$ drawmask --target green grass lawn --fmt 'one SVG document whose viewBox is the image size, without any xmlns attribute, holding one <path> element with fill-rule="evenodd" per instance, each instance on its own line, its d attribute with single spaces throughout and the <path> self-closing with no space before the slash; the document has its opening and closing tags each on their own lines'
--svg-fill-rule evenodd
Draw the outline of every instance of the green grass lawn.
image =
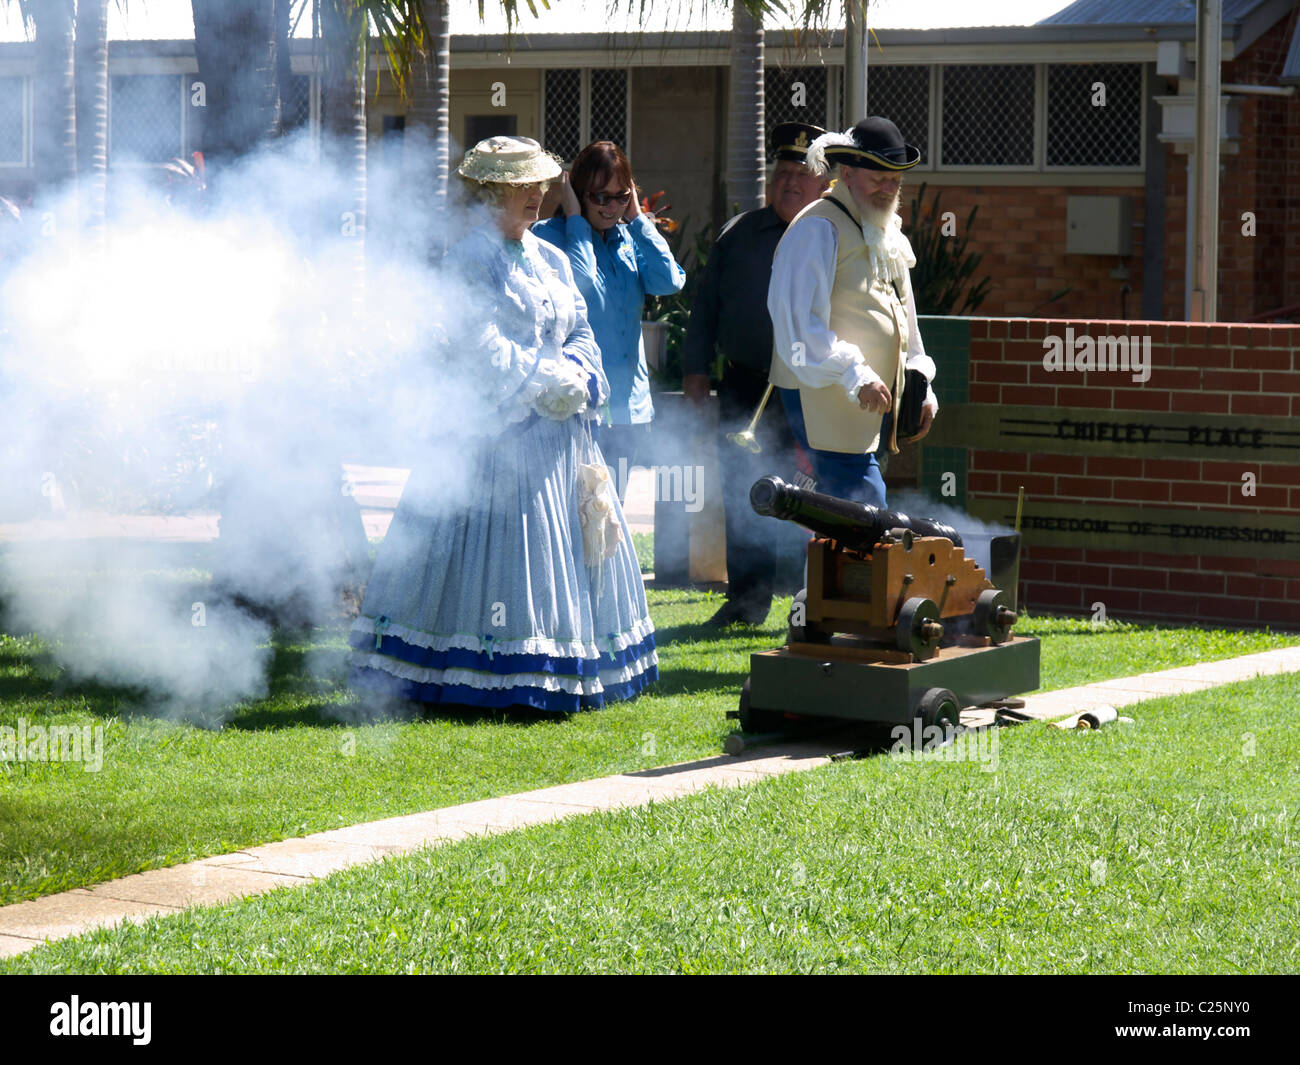
<svg viewBox="0 0 1300 1065">
<path fill-rule="evenodd" d="M 1300 965 L 1294 915 L 1300 902 L 1298 676 L 1289 674 L 1147 703 L 1133 711 L 1138 723 L 1091 733 L 1062 732 L 1037 723 L 998 732 L 996 772 L 976 763 L 882 755 L 662 804 L 456 843 L 340 873 L 316 884 L 62 941 L 0 964 L 0 972 L 1182 972 L 1296 972 Z"/>
<path fill-rule="evenodd" d="M 653 572 L 653 534 L 644 532 L 632 532 L 633 545 L 637 556 L 639 566 L 642 573 L 648 573 Z"/>
<path fill-rule="evenodd" d="M 721 602 L 717 595 L 664 589 L 649 593 L 660 646 L 662 679 L 651 695 L 595 713 L 537 719 L 490 715 L 357 723 L 355 698 L 342 686 L 343 630 L 318 631 L 311 641 L 278 640 L 269 698 L 240 707 L 221 730 L 208 730 L 134 714 L 125 693 L 71 683 L 51 667 L 32 639 L 0 636 L 0 725 L 103 725 L 104 768 L 92 774 L 76 764 L 0 762 L 0 903 L 8 903 L 266 842 L 364 821 L 716 754 L 731 725 L 723 715 L 735 705 L 751 652 L 783 643 L 785 602 L 774 608 L 766 627 L 714 633 L 702 624 Z M 1043 637 L 1043 684 L 1053 688 L 1300 642 L 1297 636 L 1109 625 L 1100 631 L 1073 620 L 1029 619 L 1017 630 Z"/>
</svg>

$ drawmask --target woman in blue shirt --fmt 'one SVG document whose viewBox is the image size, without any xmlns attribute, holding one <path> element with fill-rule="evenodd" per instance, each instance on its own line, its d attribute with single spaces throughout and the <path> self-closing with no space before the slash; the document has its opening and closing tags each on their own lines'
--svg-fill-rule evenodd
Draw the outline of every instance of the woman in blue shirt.
<svg viewBox="0 0 1300 1065">
<path fill-rule="evenodd" d="M 620 499 L 625 498 L 627 471 L 649 458 L 649 424 L 653 416 L 647 366 L 639 325 L 646 295 L 667 295 L 680 291 L 686 278 L 652 219 L 641 211 L 631 167 L 624 152 L 610 141 L 597 141 L 580 152 L 563 181 L 561 204 L 564 215 L 534 225 L 532 233 L 567 252 L 577 286 L 586 301 L 588 318 L 601 354 L 602 365 L 610 386 L 608 426 L 601 431 L 600 447 L 617 483 Z"/>
</svg>

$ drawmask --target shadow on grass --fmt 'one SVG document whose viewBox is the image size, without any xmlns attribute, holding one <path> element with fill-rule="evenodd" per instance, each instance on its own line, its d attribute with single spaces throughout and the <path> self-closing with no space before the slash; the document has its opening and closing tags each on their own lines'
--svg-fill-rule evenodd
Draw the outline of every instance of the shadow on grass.
<svg viewBox="0 0 1300 1065">
<path fill-rule="evenodd" d="M 111 684 L 95 680 L 77 680 L 64 669 L 52 652 L 24 647 L 0 648 L 0 706 L 21 702 L 24 714 L 34 717 L 52 717 L 72 711 L 89 713 L 100 718 L 154 718 L 183 721 L 201 728 L 217 728 L 227 723 L 242 727 L 290 727 L 303 724 L 336 724 L 337 720 L 320 720 L 333 709 L 329 696 L 345 692 L 342 673 L 338 678 L 322 676 L 317 667 L 332 655 L 332 650 L 303 645 L 313 636 L 298 632 L 277 634 L 272 638 L 267 697 L 241 710 L 233 706 L 178 707 L 169 695 L 144 686 Z M 297 705 L 294 696 L 320 696 L 313 704 Z"/>
<path fill-rule="evenodd" d="M 51 652 L 22 645 L 0 647 L 0 705 L 19 703 L 29 717 L 54 716 L 74 711 L 105 718 L 158 718 L 183 721 L 200 728 L 226 728 L 248 732 L 310 727 L 329 728 L 426 719 L 470 726 L 487 722 L 524 726 L 562 723 L 574 715 L 523 708 L 485 709 L 458 705 L 426 706 L 353 693 L 347 686 L 346 627 L 330 626 L 313 629 L 276 630 L 270 642 L 266 697 L 237 706 L 185 708 L 179 711 L 161 694 L 148 688 L 72 679 Z M 719 629 L 699 624 L 670 626 L 656 633 L 661 649 L 675 643 L 715 642 L 742 656 L 783 643 L 784 629 L 739 626 Z M 727 670 L 660 667 L 660 679 L 643 694 L 650 696 L 698 695 L 706 698 L 723 692 L 738 693 L 747 673 L 747 657 L 738 668 Z"/>
<path fill-rule="evenodd" d="M 776 624 L 770 619 L 761 626 L 749 626 L 741 624 L 719 627 L 710 625 L 705 622 L 657 627 L 655 633 L 656 645 L 661 648 L 675 644 L 716 643 L 747 639 L 754 644 L 752 650 L 764 650 L 785 644 L 786 630 L 784 623 Z"/>
<path fill-rule="evenodd" d="M 76 682 L 68 677 L 49 652 L 27 652 L 6 650 L 0 652 L 0 706 L 12 703 L 23 703 L 23 712 L 34 717 L 52 717 L 72 711 L 87 712 L 97 717 L 108 718 L 128 715 L 137 707 L 150 701 L 147 689 L 89 681 Z"/>
<path fill-rule="evenodd" d="M 348 691 L 340 689 L 338 702 L 320 701 L 299 706 L 278 708 L 264 700 L 242 710 L 226 724 L 225 728 L 241 731 L 271 731 L 299 727 L 333 728 L 340 727 L 363 727 L 384 724 L 423 721 L 469 726 L 490 723 L 528 727 L 561 724 L 573 718 L 577 714 L 522 707 L 495 709 L 448 704 L 422 704 L 398 700 L 385 700 L 359 693 L 359 698 L 350 702 Z"/>
<path fill-rule="evenodd" d="M 341 725 L 370 724 L 378 723 L 380 719 L 361 721 L 348 720 L 338 715 L 339 705 L 325 701 L 290 706 L 278 705 L 271 701 L 263 700 L 240 709 L 223 724 L 225 729 L 245 732 L 274 731 L 302 727 L 331 727 Z"/>
<path fill-rule="evenodd" d="M 728 690 L 738 696 L 748 672 L 746 667 L 731 670 L 665 669 L 661 667 L 659 681 L 646 690 L 647 695 L 671 696 L 685 694 L 710 695 Z"/>
</svg>

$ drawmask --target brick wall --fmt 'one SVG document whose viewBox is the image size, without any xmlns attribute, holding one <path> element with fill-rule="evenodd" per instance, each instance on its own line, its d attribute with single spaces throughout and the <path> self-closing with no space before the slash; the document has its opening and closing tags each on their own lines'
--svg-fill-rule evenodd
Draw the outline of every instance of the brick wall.
<svg viewBox="0 0 1300 1065">
<path fill-rule="evenodd" d="M 1283 306 L 1294 264 L 1286 261 L 1288 198 L 1296 193 L 1288 185 L 1288 129 L 1293 123 L 1300 124 L 1300 99 L 1268 96 L 1240 96 L 1241 129 L 1240 150 L 1235 160 L 1227 157 L 1221 192 L 1220 299 L 1219 318 L 1238 321 Z M 1267 86 L 1277 86 L 1299 11 L 1293 11 L 1223 70 L 1223 82 Z M 1242 234 L 1242 212 L 1250 211 L 1256 215 L 1256 234 L 1253 238 Z"/>
<path fill-rule="evenodd" d="M 946 186 L 916 174 L 904 189 L 902 215 L 907 223 L 912 218 L 911 202 L 922 181 L 928 181 L 927 198 L 937 191 L 941 193 L 940 210 L 955 212 L 959 235 L 963 234 L 971 207 L 979 207 L 971 233 L 970 249 L 984 256 L 975 276 L 992 278 L 992 289 L 977 313 L 1015 316 L 1122 317 L 1121 292 L 1125 282 L 1108 276 L 1119 263 L 1115 257 L 1066 255 L 1068 196 L 1124 195 L 1133 198 L 1134 250 L 1128 261 L 1130 291 L 1125 298 L 1127 316 L 1142 313 L 1142 248 L 1141 227 L 1144 217 L 1144 190 L 1140 188 L 1099 189 L 1095 186 L 1023 187 L 997 185 Z M 1053 294 L 1068 288 L 1068 294 L 1048 304 Z"/>
<path fill-rule="evenodd" d="M 1300 97 L 1236 96 L 1240 133 L 1236 152 L 1220 156 L 1218 316 L 1221 320 L 1244 320 L 1300 301 Z M 1163 310 L 1166 318 L 1181 318 L 1184 312 L 1184 284 L 1188 264 L 1186 244 L 1187 178 L 1188 157 L 1165 145 L 1166 236 L 1165 240 Z M 1276 86 L 1300 10 L 1296 9 L 1279 22 L 1222 70 L 1222 83 Z M 1243 211 L 1255 215 L 1255 236 L 1243 234 Z M 1176 92 L 1176 81 L 1169 79 L 1166 91 Z"/>
<path fill-rule="evenodd" d="M 971 319 L 968 403 L 974 408 L 992 406 L 1095 409 L 1102 418 L 1120 420 L 1150 412 L 1238 416 L 1248 431 L 1263 416 L 1286 419 L 1300 441 L 1300 326 L 1204 325 L 1156 322 Z M 1084 533 L 1078 546 L 1040 546 L 1027 531 L 1021 569 L 1021 593 L 1030 610 L 1089 613 L 1094 602 L 1104 602 L 1109 616 L 1134 616 L 1300 628 L 1300 547 L 1292 557 L 1225 557 L 1211 552 L 1180 554 L 1091 548 Z M 1151 457 L 1034 453 L 1027 443 L 1025 452 L 970 449 L 966 458 L 967 505 L 999 499 L 1010 508 L 1021 484 L 1032 501 L 1086 505 L 1103 517 L 1108 507 L 1140 505 L 1146 516 L 1158 521 L 1160 510 L 1194 510 L 1222 515 L 1300 514 L 1300 463 L 1266 462 L 1248 448 L 1205 449 L 1204 457 Z M 1151 379 L 1136 384 L 1126 372 L 1053 372 L 1044 368 L 1044 337 L 1063 336 L 1069 326 L 1076 336 L 1151 335 Z M 1255 475 L 1255 496 L 1242 494 L 1245 473 Z"/>
</svg>

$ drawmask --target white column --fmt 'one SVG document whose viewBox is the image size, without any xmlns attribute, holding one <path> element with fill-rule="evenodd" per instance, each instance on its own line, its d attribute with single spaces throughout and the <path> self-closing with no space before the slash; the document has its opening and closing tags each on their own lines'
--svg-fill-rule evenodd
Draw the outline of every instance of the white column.
<svg viewBox="0 0 1300 1065">
<path fill-rule="evenodd" d="M 1218 211 L 1219 173 L 1222 0 L 1197 0 L 1196 49 L 1196 106 L 1193 168 L 1188 195 L 1189 210 L 1192 214 L 1193 239 L 1189 249 L 1189 321 L 1212 322 L 1217 320 Z"/>
</svg>

